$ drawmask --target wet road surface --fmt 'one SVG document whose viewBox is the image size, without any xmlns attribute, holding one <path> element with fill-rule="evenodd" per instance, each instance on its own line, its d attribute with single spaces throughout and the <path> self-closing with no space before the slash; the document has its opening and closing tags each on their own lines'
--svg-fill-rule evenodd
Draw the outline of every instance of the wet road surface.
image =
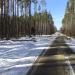
<svg viewBox="0 0 75 75">
<path fill-rule="evenodd" d="M 41 54 L 37 60 L 29 71 L 27 75 L 75 75 L 75 54 L 69 47 L 65 42 L 64 39 L 65 38 L 60 36 L 56 38 L 56 39 L 50 47 L 44 54 L 44 55 Z"/>
</svg>

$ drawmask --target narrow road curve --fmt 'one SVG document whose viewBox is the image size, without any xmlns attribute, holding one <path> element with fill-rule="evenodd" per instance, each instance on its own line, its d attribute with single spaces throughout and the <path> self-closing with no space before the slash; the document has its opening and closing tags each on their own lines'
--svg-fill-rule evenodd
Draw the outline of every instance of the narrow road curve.
<svg viewBox="0 0 75 75">
<path fill-rule="evenodd" d="M 27 75 L 75 75 L 75 60 L 73 59 L 72 61 L 69 57 L 70 55 L 74 55 L 75 53 L 70 49 L 66 43 L 65 43 L 63 35 L 62 37 L 60 36 L 56 38 L 56 39 L 50 47 L 51 48 L 47 50 L 45 54 L 40 56 L 37 60 L 37 61 L 32 67 L 29 71 Z"/>
</svg>

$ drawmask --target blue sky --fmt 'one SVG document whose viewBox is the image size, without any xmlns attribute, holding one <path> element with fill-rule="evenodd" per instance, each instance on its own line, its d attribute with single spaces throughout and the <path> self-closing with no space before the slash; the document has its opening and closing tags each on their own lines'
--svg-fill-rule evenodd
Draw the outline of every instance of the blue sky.
<svg viewBox="0 0 75 75">
<path fill-rule="evenodd" d="M 53 17 L 54 23 L 55 21 L 55 25 L 57 28 L 58 29 L 62 26 L 62 22 L 61 24 L 62 19 L 64 16 L 67 3 L 68 0 L 46 0 L 47 5 L 46 6 L 46 7 L 49 12 L 49 9 Z"/>
</svg>

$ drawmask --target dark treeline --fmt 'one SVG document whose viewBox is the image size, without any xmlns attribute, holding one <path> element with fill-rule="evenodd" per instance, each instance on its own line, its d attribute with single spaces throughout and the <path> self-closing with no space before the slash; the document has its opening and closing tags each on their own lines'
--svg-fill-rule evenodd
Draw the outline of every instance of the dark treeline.
<svg viewBox="0 0 75 75">
<path fill-rule="evenodd" d="M 64 18 L 62 22 L 63 25 L 61 29 L 63 33 L 69 36 L 73 36 L 74 38 L 75 34 L 75 0 L 69 0 L 67 4 L 67 6 Z"/>
<path fill-rule="evenodd" d="M 35 7 L 38 3 L 38 1 L 36 0 L 0 0 L 0 10 L 1 8 L 0 15 L 0 38 L 2 39 L 4 38 L 9 39 L 14 37 L 17 38 L 23 36 L 29 35 L 30 37 L 33 33 L 33 35 L 40 35 L 47 34 L 45 35 L 53 34 L 55 32 L 56 28 L 55 29 L 54 24 L 51 14 L 46 11 L 46 10 L 42 12 L 37 12 L 35 8 L 37 7 Z M 31 14 L 31 8 L 32 10 L 31 6 L 33 2 L 34 6 L 34 15 Z"/>
</svg>

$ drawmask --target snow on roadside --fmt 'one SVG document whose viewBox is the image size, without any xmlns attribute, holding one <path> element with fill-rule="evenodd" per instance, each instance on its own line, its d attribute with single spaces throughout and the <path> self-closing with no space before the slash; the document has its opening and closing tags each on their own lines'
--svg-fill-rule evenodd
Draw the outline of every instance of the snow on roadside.
<svg viewBox="0 0 75 75">
<path fill-rule="evenodd" d="M 75 39 L 67 36 L 67 38 L 65 40 L 66 44 L 71 48 L 74 53 L 75 51 Z"/>
<path fill-rule="evenodd" d="M 9 41 L 5 40 L 0 41 L 0 75 L 26 75 L 26 74 L 29 70 L 33 64 L 36 60 L 43 50 L 48 49 L 50 44 L 52 44 L 52 43 L 55 39 L 57 36 L 55 37 L 54 35 L 50 36 L 44 36 L 46 35 L 42 36 L 38 37 L 40 36 L 38 36 L 34 38 L 38 41 L 34 42 L 34 41 L 15 41 L 7 40 Z M 26 38 L 23 37 L 22 39 L 21 37 L 21 40 L 24 39 Z M 29 39 L 31 38 L 27 38 L 26 39 L 27 39 L 31 40 Z"/>
</svg>

